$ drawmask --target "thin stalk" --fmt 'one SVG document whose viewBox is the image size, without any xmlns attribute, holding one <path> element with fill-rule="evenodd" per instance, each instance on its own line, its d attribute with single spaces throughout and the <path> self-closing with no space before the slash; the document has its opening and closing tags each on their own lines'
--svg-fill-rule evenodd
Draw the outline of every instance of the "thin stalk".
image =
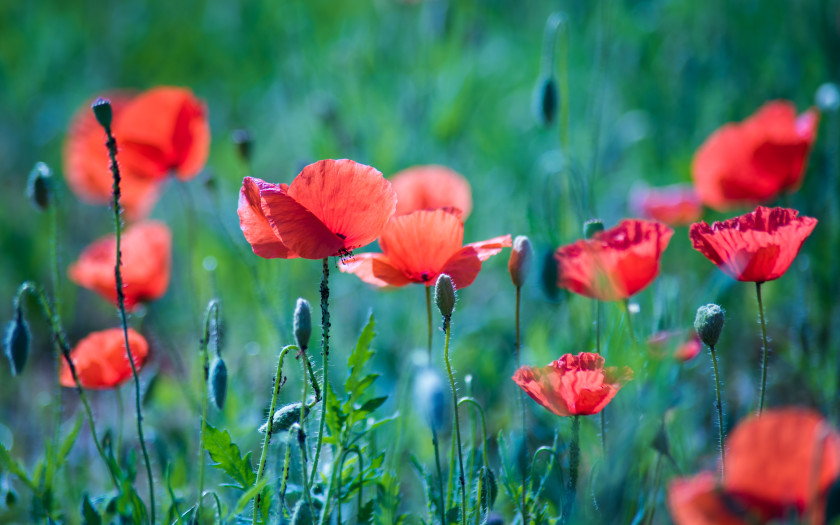
<svg viewBox="0 0 840 525">
<path fill-rule="evenodd" d="M 287 440 L 285 451 L 284 464 L 281 478 L 280 497 L 281 504 L 281 508 L 286 508 L 285 499 L 287 487 L 291 455 L 291 443 Z"/>
<path fill-rule="evenodd" d="M 596 353 L 601 354 L 600 336 L 601 312 L 601 301 L 596 299 L 594 300 L 595 320 L 595 324 Z M 605 411 L 603 408 L 599 415 L 600 432 L 602 451 L 603 456 L 606 457 L 606 432 Z"/>
<path fill-rule="evenodd" d="M 269 411 L 267 416 L 266 431 L 256 477 L 255 485 L 259 485 L 265 468 L 267 452 L 272 434 L 273 417 L 275 411 L 277 398 L 280 388 L 284 382 L 282 375 L 282 368 L 285 356 L 291 349 L 298 350 L 296 346 L 292 345 L 288 345 L 281 350 L 278 359 L 276 372 L 273 383 L 272 392 Z M 256 524 L 258 519 L 261 500 L 261 490 L 255 497 L 252 523 Z"/>
<path fill-rule="evenodd" d="M 456 440 L 452 438 L 451 442 L 449 467 L 448 471 L 447 490 L 446 494 L 447 496 L 446 505 L 446 509 L 452 508 L 452 498 L 454 483 L 455 461 L 456 454 L 455 453 Z"/>
<path fill-rule="evenodd" d="M 55 198 L 55 191 L 51 191 L 51 201 L 48 206 L 48 210 L 50 226 L 50 268 L 53 293 L 53 305 L 54 315 L 59 319 L 61 315 L 61 303 L 60 278 L 58 254 L 58 204 Z M 52 447 L 53 457 L 50 463 L 54 465 L 60 461 L 59 455 L 60 431 L 63 405 L 62 400 L 62 387 L 57 379 L 55 386 L 54 418 Z M 60 377 L 61 365 L 61 350 L 55 344 L 56 358 L 56 377 Z"/>
<path fill-rule="evenodd" d="M 632 343 L 634 346 L 637 344 L 637 340 L 635 334 L 632 321 L 632 315 L 629 309 L 629 301 L 630 300 L 626 299 L 621 301 L 625 315 L 626 315 L 627 323 L 628 328 Z"/>
<path fill-rule="evenodd" d="M 439 450 L 439 442 L 436 429 L 432 426 L 432 439 L 435 455 L 435 463 L 438 477 L 439 487 L 439 499 L 440 497 L 439 508 L 441 521 L 441 525 L 445 525 L 445 511 L 444 500 L 443 483 Z"/>
<path fill-rule="evenodd" d="M 466 403 L 471 404 L 478 412 L 481 420 L 482 436 L 482 454 L 483 472 L 486 473 L 489 468 L 489 464 L 487 456 L 487 438 L 485 416 L 482 407 L 474 397 L 465 397 L 458 400 L 458 405 Z M 483 479 L 484 476 L 479 476 L 478 484 L 476 518 L 476 524 L 478 524 L 481 511 L 481 499 Z M 473 446 L 475 449 L 475 439 L 473 439 Z M 525 503 L 523 496 L 523 506 Z M 523 481 L 525 477 L 523 474 Z M 488 508 L 490 507 L 488 502 Z"/>
<path fill-rule="evenodd" d="M 117 404 L 117 427 L 116 456 L 120 457 L 122 447 L 123 429 L 124 405 L 122 397 L 121 389 L 118 385 L 114 390 Z"/>
<path fill-rule="evenodd" d="M 431 286 L 424 286 L 425 288 L 427 319 L 428 347 L 429 366 L 432 362 L 432 346 L 433 332 L 432 309 L 431 290 Z"/>
<path fill-rule="evenodd" d="M 516 286 L 515 301 L 515 352 L 517 367 L 517 371 L 521 366 L 521 344 L 520 321 L 521 286 Z M 525 457 L 529 456 L 527 445 L 527 424 L 524 391 L 517 388 L 521 415 L 522 435 L 522 453 Z M 522 477 L 522 486 L 523 488 L 521 497 L 522 519 L 523 525 L 528 525 L 529 520 L 526 502 L 526 492 L 524 489 L 527 483 L 528 472 L 523 468 L 521 473 Z M 520 465 L 524 465 L 525 461 L 519 461 Z"/>
<path fill-rule="evenodd" d="M 721 481 L 723 481 L 725 477 L 725 454 L 724 425 L 721 396 L 721 390 L 718 367 L 715 350 L 715 346 L 709 346 L 712 360 L 715 380 L 716 403 L 715 403 L 717 411 L 719 428 L 719 443 L 721 463 Z"/>
<path fill-rule="evenodd" d="M 464 466 L 462 454 L 462 449 L 459 418 L 458 411 L 458 403 L 457 392 L 451 366 L 449 355 L 450 337 L 451 333 L 450 316 L 444 316 L 445 345 L 445 359 L 451 388 L 453 393 L 454 423 L 457 444 L 458 460 L 460 473 L 459 478 L 459 482 L 462 498 L 462 502 L 461 521 L 462 525 L 466 525 L 466 514 L 467 510 Z"/>
<path fill-rule="evenodd" d="M 576 496 L 577 483 L 580 457 L 580 415 L 574 415 L 572 421 L 572 434 L 569 452 L 569 478 L 567 488 L 567 498 L 565 508 L 563 514 L 563 523 L 568 523 L 570 517 L 573 509 Z"/>
<path fill-rule="evenodd" d="M 307 405 L 307 390 L 308 386 L 307 375 L 307 366 L 302 363 L 303 380 L 301 408 L 298 424 L 297 439 L 301 454 L 301 475 L 304 487 L 304 496 L 310 511 L 310 515 L 314 517 L 311 499 L 309 478 L 307 474 L 308 470 L 307 465 L 306 442 L 306 438 L 304 430 L 304 421 Z M 293 426 L 289 433 L 292 432 Z M 326 399 L 326 394 L 323 398 Z"/>
<path fill-rule="evenodd" d="M 355 453 L 359 462 L 359 487 L 357 495 L 357 524 L 361 523 L 361 513 L 363 498 L 363 458 L 360 451 L 357 447 L 353 447 L 353 448 L 345 450 L 340 455 L 341 458 L 339 462 L 339 472 L 343 472 L 344 462 L 348 453 Z M 339 525 L 343 523 L 341 516 L 341 487 L 339 485 L 337 497 L 337 522 Z"/>
<path fill-rule="evenodd" d="M 325 422 L 327 410 L 326 395 L 326 390 L 328 386 L 328 366 L 329 344 L 330 314 L 329 316 L 329 288 L 328 284 L 329 276 L 329 260 L 326 256 L 322 261 L 322 278 L 320 287 L 321 301 L 322 325 L 322 350 L 323 372 L 322 382 L 324 394 L 322 397 L 322 407 L 315 455 L 309 481 L 310 485 L 314 483 L 315 477 L 317 472 L 325 427 Z"/>
<path fill-rule="evenodd" d="M 334 486 L 336 475 L 336 468 L 338 463 L 338 459 L 342 457 L 344 452 L 343 447 L 339 444 L 339 448 L 333 462 L 325 496 L 322 511 L 319 518 L 318 525 L 324 525 L 329 513 L 329 506 Z M 340 486 L 339 488 L 339 496 L 340 494 Z M 337 523 L 341 523 L 340 519 Z"/>
<path fill-rule="evenodd" d="M 197 509 L 195 515 L 199 520 L 203 502 L 204 485 L 205 459 L 205 449 L 204 445 L 207 413 L 208 395 L 209 361 L 208 349 L 210 337 L 211 319 L 211 315 L 214 311 L 218 317 L 219 303 L 216 299 L 210 301 L 205 312 L 203 327 L 203 336 L 200 342 L 200 356 L 202 367 L 202 387 L 201 416 L 199 438 L 199 485 Z M 218 330 L 218 319 L 217 317 L 215 326 Z"/>
<path fill-rule="evenodd" d="M 760 316 L 762 335 L 762 354 L 761 373 L 760 396 L 759 402 L 758 415 L 761 415 L 763 410 L 766 387 L 768 350 L 765 319 L 761 293 L 761 282 L 756 282 L 756 292 Z"/>
<path fill-rule="evenodd" d="M 651 499 L 650 511 L 647 515 L 644 524 L 647 525 L 651 525 L 655 516 L 657 495 L 659 491 L 662 467 L 662 453 L 658 454 L 655 470 L 653 489 L 653 496 Z"/>
<path fill-rule="evenodd" d="M 107 136 L 106 144 L 110 160 L 110 167 L 113 177 L 113 199 L 112 204 L 114 215 L 114 222 L 116 245 L 116 257 L 114 269 L 118 306 L 123 333 L 127 357 L 131 368 L 135 389 L 136 416 L 138 435 L 144 459 L 145 467 L 149 485 L 150 511 L 151 523 L 155 523 L 155 505 L 154 484 L 149 457 L 145 442 L 142 423 L 143 419 L 141 401 L 140 384 L 136 366 L 130 350 L 127 319 L 125 305 L 124 288 L 121 271 L 121 233 L 122 228 L 120 199 L 121 195 L 120 184 L 121 180 L 119 166 L 116 159 L 117 149 L 117 143 L 111 132 L 110 126 L 103 126 Z"/>
</svg>

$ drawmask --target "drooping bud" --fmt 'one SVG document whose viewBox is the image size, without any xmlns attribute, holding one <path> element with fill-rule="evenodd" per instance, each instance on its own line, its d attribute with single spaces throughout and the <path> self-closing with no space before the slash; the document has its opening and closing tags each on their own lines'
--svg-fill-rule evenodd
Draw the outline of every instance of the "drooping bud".
<svg viewBox="0 0 840 525">
<path fill-rule="evenodd" d="M 12 374 L 16 376 L 22 372 L 27 360 L 29 350 L 30 338 L 30 334 L 28 326 L 23 317 L 22 307 L 17 299 L 15 302 L 15 319 L 10 322 L 8 326 L 4 343 L 5 353 L 10 362 L 11 366 Z"/>
<path fill-rule="evenodd" d="M 246 163 L 250 162 L 253 149 L 253 136 L 247 129 L 237 129 L 232 132 L 231 138 L 241 159 Z"/>
<path fill-rule="evenodd" d="M 435 285 L 435 298 L 436 304 L 441 313 L 444 318 L 449 318 L 454 311 L 456 300 L 455 287 L 450 276 L 446 274 L 440 274 Z"/>
<path fill-rule="evenodd" d="M 41 211 L 45 211 L 49 207 L 51 198 L 52 173 L 49 167 L 43 162 L 38 162 L 32 170 L 29 175 L 26 193 L 28 197 L 34 206 Z"/>
<path fill-rule="evenodd" d="M 216 356 L 211 363 L 209 381 L 209 394 L 211 399 L 219 410 L 223 409 L 224 403 L 226 398 L 227 382 L 227 370 L 225 362 L 220 356 Z"/>
<path fill-rule="evenodd" d="M 590 239 L 600 232 L 605 230 L 603 223 L 600 219 L 590 219 L 584 223 L 583 230 L 584 236 L 586 239 Z"/>
<path fill-rule="evenodd" d="M 286 405 L 275 411 L 272 420 L 272 425 L 271 429 L 272 433 L 287 431 L 295 424 L 299 422 L 302 402 L 297 402 Z M 266 433 L 268 426 L 267 422 L 258 428 L 259 433 Z M 310 410 L 307 405 L 304 409 L 304 418 L 308 415 Z"/>
<path fill-rule="evenodd" d="M 111 102 L 105 98 L 99 97 L 93 103 L 91 107 L 98 122 L 106 131 L 110 131 L 113 117 Z"/>
<path fill-rule="evenodd" d="M 697 333 L 701 340 L 708 346 L 713 347 L 717 344 L 719 338 L 724 324 L 725 316 L 724 310 L 719 306 L 715 304 L 710 304 L 700 307 L 697 311 L 694 326 Z"/>
<path fill-rule="evenodd" d="M 533 254 L 533 249 L 529 239 L 525 236 L 517 236 L 514 240 L 508 265 L 508 269 L 513 283 L 517 288 L 522 287 L 529 276 L 532 264 Z"/>
<path fill-rule="evenodd" d="M 416 408 L 430 427 L 438 431 L 443 428 L 445 421 L 447 403 L 446 394 L 443 381 L 439 373 L 433 368 L 429 366 L 424 366 L 415 376 L 413 388 L 413 395 Z"/>
<path fill-rule="evenodd" d="M 815 94 L 815 101 L 818 108 L 822 111 L 828 112 L 831 111 L 836 111 L 840 106 L 840 89 L 835 83 L 825 83 L 820 85 Z"/>
<path fill-rule="evenodd" d="M 539 78 L 535 87 L 534 94 L 534 108 L 538 121 L 545 126 L 550 125 L 554 120 L 557 111 L 559 95 L 558 94 L 557 84 L 553 76 L 547 75 Z"/>
<path fill-rule="evenodd" d="M 315 522 L 310 511 L 309 505 L 306 503 L 305 498 L 299 499 L 294 508 L 290 523 L 290 525 L 309 525 Z"/>
<path fill-rule="evenodd" d="M 293 326 L 294 335 L 299 348 L 304 350 L 308 347 L 308 343 L 311 335 L 311 311 L 308 301 L 298 297 L 294 313 Z"/>
</svg>

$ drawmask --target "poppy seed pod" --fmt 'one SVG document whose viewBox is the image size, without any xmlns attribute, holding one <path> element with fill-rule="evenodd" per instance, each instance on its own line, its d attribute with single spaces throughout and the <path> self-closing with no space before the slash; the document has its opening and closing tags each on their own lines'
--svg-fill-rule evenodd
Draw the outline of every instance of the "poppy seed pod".
<svg viewBox="0 0 840 525">
<path fill-rule="evenodd" d="M 9 323 L 6 334 L 4 347 L 6 355 L 10 362 L 13 376 L 19 375 L 23 370 L 28 356 L 30 340 L 30 334 L 28 326 L 23 317 L 22 309 L 20 305 L 16 303 L 16 310 L 15 319 Z"/>
<path fill-rule="evenodd" d="M 295 338 L 300 349 L 304 350 L 308 347 L 308 343 L 311 335 L 311 312 L 309 302 L 302 298 L 298 298 L 297 301 L 293 321 L 293 330 Z"/>
<path fill-rule="evenodd" d="M 413 395 L 416 409 L 423 417 L 426 422 L 432 429 L 439 430 L 444 426 L 447 405 L 446 394 L 443 381 L 440 375 L 434 368 L 426 366 L 421 369 L 414 378 Z"/>
<path fill-rule="evenodd" d="M 523 286 L 529 275 L 531 269 L 533 257 L 533 249 L 529 239 L 525 236 L 517 236 L 514 240 L 511 254 L 508 265 L 508 268 L 513 284 L 518 288 Z"/>
<path fill-rule="evenodd" d="M 51 199 L 52 173 L 49 167 L 43 162 L 38 162 L 30 173 L 28 180 L 26 193 L 33 205 L 41 211 L 45 211 L 49 206 Z"/>
<path fill-rule="evenodd" d="M 553 76 L 543 76 L 538 79 L 534 94 L 534 106 L 537 118 L 542 125 L 548 125 L 552 123 L 556 115 L 559 98 L 557 84 Z"/>
<path fill-rule="evenodd" d="M 719 306 L 714 303 L 699 307 L 697 311 L 694 323 L 695 330 L 702 341 L 708 346 L 713 347 L 717 344 L 719 338 L 724 324 L 725 316 L 724 310 Z"/>
<path fill-rule="evenodd" d="M 596 234 L 600 232 L 605 230 L 603 223 L 600 219 L 590 219 L 584 223 L 583 230 L 584 236 L 586 239 L 590 239 Z"/>
<path fill-rule="evenodd" d="M 446 274 L 440 274 L 436 282 L 435 289 L 435 302 L 441 314 L 444 318 L 450 318 L 455 308 L 456 296 L 455 291 L 455 287 L 450 276 Z"/>
<path fill-rule="evenodd" d="M 227 382 L 227 368 L 223 358 L 216 356 L 213 361 L 210 368 L 209 383 L 209 391 L 210 397 L 218 409 L 222 410 L 226 398 Z"/>
<path fill-rule="evenodd" d="M 113 113 L 110 100 L 100 97 L 93 102 L 91 107 L 98 122 L 106 131 L 110 131 L 113 118 Z"/>
<path fill-rule="evenodd" d="M 301 405 L 300 401 L 286 405 L 275 411 L 272 420 L 272 425 L 271 429 L 272 433 L 283 431 L 288 431 L 294 424 L 298 423 L 300 418 Z M 257 429 L 261 433 L 266 433 L 269 424 L 265 423 Z M 304 416 L 308 415 L 310 410 L 308 406 L 304 408 Z"/>
</svg>

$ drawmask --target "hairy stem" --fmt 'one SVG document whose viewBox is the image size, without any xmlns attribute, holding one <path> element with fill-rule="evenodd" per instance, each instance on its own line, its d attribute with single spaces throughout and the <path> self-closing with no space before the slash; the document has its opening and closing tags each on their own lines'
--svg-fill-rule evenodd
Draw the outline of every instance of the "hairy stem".
<svg viewBox="0 0 840 525">
<path fill-rule="evenodd" d="M 326 413 L 327 413 L 326 392 L 328 385 L 328 366 L 329 344 L 330 317 L 329 312 L 329 288 L 328 284 L 329 276 L 329 260 L 326 256 L 322 261 L 322 278 L 320 287 L 321 301 L 322 325 L 322 357 L 323 365 L 322 390 L 324 393 L 322 397 L 322 405 L 316 449 L 309 481 L 310 485 L 314 483 L 315 477 L 317 472 L 325 427 Z"/>
<path fill-rule="evenodd" d="M 429 366 L 432 362 L 432 350 L 433 330 L 432 311 L 431 288 L 430 286 L 424 286 L 425 290 L 426 303 L 427 319 L 428 346 L 428 350 Z"/>
<path fill-rule="evenodd" d="M 721 396 L 721 390 L 718 367 L 715 350 L 715 346 L 709 346 L 713 365 L 715 381 L 716 403 L 715 403 L 717 412 L 719 429 L 719 443 L 721 463 L 721 481 L 723 481 L 725 477 L 725 449 L 724 426 L 723 414 Z"/>
<path fill-rule="evenodd" d="M 466 525 L 466 514 L 467 510 L 465 482 L 465 474 L 462 453 L 462 448 L 458 410 L 458 405 L 457 392 L 449 356 L 450 337 L 451 333 L 450 317 L 445 315 L 444 320 L 445 342 L 445 360 L 453 396 L 454 418 L 454 427 L 457 443 L 458 460 L 460 473 L 459 478 L 459 483 L 462 497 L 461 524 Z"/>
<path fill-rule="evenodd" d="M 203 334 L 200 344 L 200 355 L 202 370 L 202 397 L 201 406 L 202 406 L 199 437 L 199 486 L 197 508 L 195 516 L 200 519 L 203 500 L 205 463 L 205 435 L 208 399 L 209 359 L 208 350 L 211 328 L 211 315 L 215 312 L 216 318 L 216 322 L 215 326 L 218 330 L 218 320 L 219 302 L 215 299 L 210 301 L 205 312 L 203 327 Z"/>
<path fill-rule="evenodd" d="M 567 486 L 566 503 L 563 515 L 562 523 L 568 523 L 572 513 L 574 506 L 576 495 L 580 456 L 580 415 L 575 415 L 572 419 L 572 433 L 569 452 L 569 478 Z"/>
<path fill-rule="evenodd" d="M 761 282 L 756 282 L 756 293 L 760 316 L 762 335 L 762 353 L 760 390 L 758 414 L 761 415 L 763 411 L 766 387 L 768 356 L 768 349 L 765 318 L 763 308 L 761 289 Z"/>
<path fill-rule="evenodd" d="M 520 320 L 521 286 L 516 286 L 515 303 L 515 352 L 517 371 L 521 366 L 521 343 Z M 523 389 L 517 389 L 521 415 L 522 437 L 522 453 L 526 459 L 529 455 L 527 445 L 527 427 L 525 397 Z M 529 519 L 527 510 L 526 495 L 524 488 L 527 483 L 527 471 L 522 467 L 522 482 L 521 509 L 523 525 L 528 525 Z M 526 461 L 519 461 L 520 465 L 524 465 Z"/>
</svg>

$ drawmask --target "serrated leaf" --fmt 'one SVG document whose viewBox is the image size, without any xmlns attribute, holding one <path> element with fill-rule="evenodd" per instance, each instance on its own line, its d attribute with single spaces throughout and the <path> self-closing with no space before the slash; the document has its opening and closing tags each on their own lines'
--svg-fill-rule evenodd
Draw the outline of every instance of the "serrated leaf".
<svg viewBox="0 0 840 525">
<path fill-rule="evenodd" d="M 388 397 L 386 394 L 386 396 L 376 397 L 369 400 L 362 405 L 356 412 L 362 412 L 366 415 L 374 411 L 387 401 Z"/>
<path fill-rule="evenodd" d="M 95 507 L 91 503 L 87 494 L 85 494 L 84 499 L 82 505 L 82 515 L 85 525 L 101 525 L 101 517 Z"/>
<path fill-rule="evenodd" d="M 359 389 L 361 371 L 364 366 L 373 355 L 370 345 L 375 335 L 374 329 L 375 323 L 373 314 L 371 313 L 366 325 L 362 330 L 355 347 L 348 359 L 349 376 L 345 382 L 345 391 L 349 395 L 361 395 L 363 391 Z"/>
<path fill-rule="evenodd" d="M 482 466 L 479 472 L 479 478 L 476 479 L 474 492 L 478 492 L 478 479 L 481 478 L 481 492 L 477 495 L 481 514 L 487 513 L 493 506 L 498 495 L 498 487 L 496 479 L 492 469 L 486 468 Z"/>
<path fill-rule="evenodd" d="M 24 470 L 11 456 L 9 452 L 1 442 L 0 444 L 0 465 L 6 470 L 17 477 L 32 490 L 37 492 L 37 488 L 27 475 Z"/>
<path fill-rule="evenodd" d="M 214 462 L 213 467 L 222 470 L 237 482 L 242 490 L 249 490 L 256 482 L 256 475 L 250 461 L 251 453 L 249 452 L 243 457 L 238 446 L 232 442 L 229 433 L 225 430 L 219 430 L 205 422 L 205 448 Z"/>
</svg>

